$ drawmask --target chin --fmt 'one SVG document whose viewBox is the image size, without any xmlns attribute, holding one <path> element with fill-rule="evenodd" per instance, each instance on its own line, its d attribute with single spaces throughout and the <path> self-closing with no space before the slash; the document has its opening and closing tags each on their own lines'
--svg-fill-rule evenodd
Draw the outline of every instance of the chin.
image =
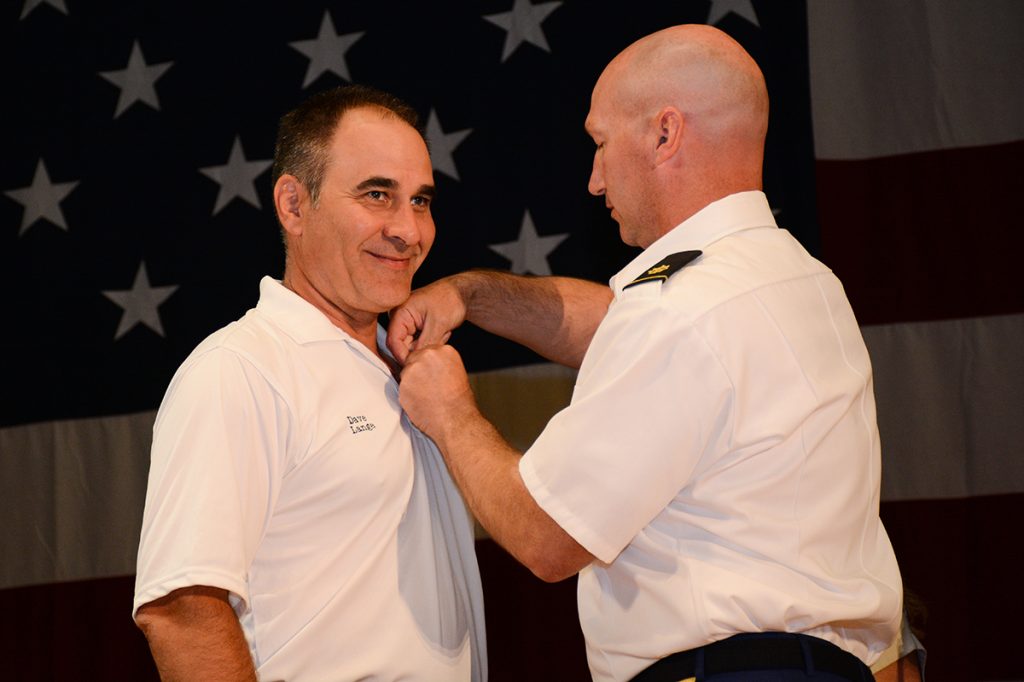
<svg viewBox="0 0 1024 682">
<path fill-rule="evenodd" d="M 403 290 L 397 291 L 390 291 L 383 294 L 377 298 L 378 305 L 381 309 L 380 312 L 385 312 L 389 311 L 403 303 L 408 299 L 411 293 L 411 288 L 404 288 Z"/>
<path fill-rule="evenodd" d="M 620 238 L 622 242 L 629 246 L 638 247 L 642 247 L 637 238 L 637 235 L 633 232 L 628 230 L 624 225 L 620 224 Z"/>
</svg>

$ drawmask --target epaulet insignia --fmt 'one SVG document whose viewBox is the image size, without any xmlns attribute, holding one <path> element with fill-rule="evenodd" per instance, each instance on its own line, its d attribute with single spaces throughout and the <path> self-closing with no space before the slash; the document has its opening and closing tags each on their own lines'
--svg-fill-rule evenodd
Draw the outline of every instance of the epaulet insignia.
<svg viewBox="0 0 1024 682">
<path fill-rule="evenodd" d="M 699 250 L 690 250 L 671 254 L 661 261 L 643 273 L 631 282 L 623 287 L 623 290 L 633 286 L 647 282 L 656 281 L 665 281 L 673 274 L 688 264 L 703 253 Z"/>
</svg>

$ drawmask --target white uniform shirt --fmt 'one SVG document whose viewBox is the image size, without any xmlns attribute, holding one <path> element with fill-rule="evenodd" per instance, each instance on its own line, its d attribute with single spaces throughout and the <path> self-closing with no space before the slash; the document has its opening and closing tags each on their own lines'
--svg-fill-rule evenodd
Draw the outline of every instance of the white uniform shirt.
<svg viewBox="0 0 1024 682">
<path fill-rule="evenodd" d="M 199 345 L 175 374 L 157 417 L 136 581 L 135 609 L 176 589 L 199 584 L 229 590 L 261 680 L 483 680 L 486 676 L 482 599 L 470 519 L 435 445 L 411 425 L 398 405 L 398 385 L 386 365 L 307 302 L 271 278 L 263 278 L 258 306 Z"/>
<path fill-rule="evenodd" d="M 584 358 L 570 406 L 554 417 L 520 462 L 521 475 L 538 504 L 598 560 L 579 575 L 578 602 L 591 671 L 596 680 L 626 680 L 658 658 L 743 632 L 770 631 L 803 632 L 829 640 L 870 663 L 893 639 L 900 620 L 901 582 L 893 550 L 878 517 L 880 456 L 869 357 L 840 282 L 784 231 L 777 228 L 763 193 L 745 192 L 716 201 L 659 239 L 610 281 L 615 297 Z M 698 249 L 704 254 L 666 280 L 623 287 L 669 254 Z"/>
</svg>

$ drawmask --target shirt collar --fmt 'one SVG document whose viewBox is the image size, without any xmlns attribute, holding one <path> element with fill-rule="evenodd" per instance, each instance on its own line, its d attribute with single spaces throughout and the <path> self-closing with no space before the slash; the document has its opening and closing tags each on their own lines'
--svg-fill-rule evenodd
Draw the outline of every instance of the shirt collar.
<svg viewBox="0 0 1024 682">
<path fill-rule="evenodd" d="M 719 239 L 743 230 L 759 227 L 777 227 L 766 197 L 762 191 L 745 191 L 730 195 L 709 204 L 658 239 L 626 266 L 610 279 L 609 283 L 616 296 L 620 294 L 623 287 L 671 253 L 689 250 L 701 250 Z"/>
<path fill-rule="evenodd" d="M 267 318 L 283 332 L 298 344 L 304 344 L 327 341 L 342 341 L 390 374 L 390 369 L 361 343 L 330 321 L 328 317 L 310 303 L 271 277 L 265 275 L 260 282 L 260 297 L 255 310 Z M 393 359 L 385 344 L 386 332 L 378 323 L 377 334 L 378 349 L 387 357 Z"/>
<path fill-rule="evenodd" d="M 256 307 L 257 311 L 268 318 L 298 344 L 302 344 L 321 341 L 352 339 L 348 334 L 336 326 L 317 308 L 273 278 L 265 275 L 260 282 L 260 297 Z"/>
</svg>

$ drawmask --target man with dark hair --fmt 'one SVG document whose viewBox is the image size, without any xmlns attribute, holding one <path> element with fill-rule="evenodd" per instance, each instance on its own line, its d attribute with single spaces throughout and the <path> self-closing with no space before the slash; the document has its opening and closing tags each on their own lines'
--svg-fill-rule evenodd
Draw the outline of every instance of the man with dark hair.
<svg viewBox="0 0 1024 682">
<path fill-rule="evenodd" d="M 470 520 L 435 446 L 412 425 L 399 407 L 394 360 L 385 349 L 377 317 L 409 296 L 412 277 L 431 247 L 435 232 L 430 206 L 434 190 L 429 154 L 413 110 L 391 96 L 365 87 L 346 87 L 316 95 L 283 118 L 276 147 L 274 201 L 287 251 L 283 281 L 263 278 L 257 307 L 200 343 L 175 374 L 157 416 L 136 581 L 135 614 L 164 679 L 267 680 L 334 680 L 357 679 L 485 680 L 486 672 L 481 593 Z"/>
<path fill-rule="evenodd" d="M 437 442 L 477 518 L 499 543 L 543 579 L 558 580 L 578 573 L 578 605 L 593 678 L 602 682 L 617 680 L 871 680 L 868 667 L 892 641 L 900 621 L 901 583 L 894 552 L 879 519 L 880 453 L 870 363 L 857 323 L 838 279 L 776 224 L 760 182 L 769 103 L 763 76 L 753 59 L 731 38 L 711 26 L 677 26 L 640 39 L 612 60 L 596 83 L 585 127 L 597 146 L 588 190 L 603 198 L 625 242 L 645 249 L 605 286 L 568 278 L 526 278 L 498 272 L 466 272 L 441 280 L 418 292 L 392 316 L 388 345 L 404 362 L 400 398 L 411 419 Z M 440 344 L 464 320 L 529 346 L 548 358 L 580 369 L 571 404 L 552 419 L 524 455 L 511 448 L 478 411 L 457 351 Z"/>
<path fill-rule="evenodd" d="M 403 121 L 423 135 L 416 111 L 402 100 L 386 92 L 360 85 L 352 85 L 321 92 L 310 97 L 282 117 L 279 126 L 272 174 L 275 185 L 282 175 L 291 174 L 308 190 L 314 205 L 318 203 L 325 170 L 328 162 L 329 144 L 339 121 L 346 111 L 362 107 L 376 107 L 387 115 Z"/>
</svg>

